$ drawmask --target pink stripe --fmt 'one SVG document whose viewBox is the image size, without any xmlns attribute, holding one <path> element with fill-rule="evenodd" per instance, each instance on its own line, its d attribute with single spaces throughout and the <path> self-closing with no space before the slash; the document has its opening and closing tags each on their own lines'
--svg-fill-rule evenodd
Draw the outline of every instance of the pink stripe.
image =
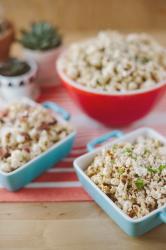
<svg viewBox="0 0 166 250">
<path fill-rule="evenodd" d="M 83 188 L 78 187 L 76 188 L 50 188 L 52 189 L 46 188 L 35 189 L 31 188 L 27 189 L 25 188 L 17 192 L 13 193 L 3 189 L 0 189 L 0 200 L 4 202 L 10 201 L 15 202 L 29 202 L 48 201 L 90 201 L 91 199 L 87 193 L 85 192 Z"/>
<path fill-rule="evenodd" d="M 45 173 L 41 176 L 34 180 L 36 181 L 33 182 L 63 182 L 78 181 L 77 177 L 76 176 L 75 172 L 63 173 L 55 173 L 53 172 L 49 173 L 47 172 Z"/>
</svg>

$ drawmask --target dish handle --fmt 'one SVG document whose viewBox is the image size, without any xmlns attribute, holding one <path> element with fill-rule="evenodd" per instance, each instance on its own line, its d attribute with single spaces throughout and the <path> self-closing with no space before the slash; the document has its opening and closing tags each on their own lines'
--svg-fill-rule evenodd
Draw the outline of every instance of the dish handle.
<svg viewBox="0 0 166 250">
<path fill-rule="evenodd" d="M 97 145 L 102 143 L 112 138 L 118 138 L 122 136 L 123 136 L 123 132 L 119 130 L 115 130 L 111 132 L 103 135 L 90 141 L 87 145 L 87 150 L 90 152 L 94 150 L 96 146 Z"/>
<path fill-rule="evenodd" d="M 165 210 L 161 212 L 160 211 L 159 217 L 160 215 L 160 219 L 161 219 L 163 223 L 166 223 L 166 210 Z"/>
<path fill-rule="evenodd" d="M 46 108 L 50 109 L 57 113 L 65 120 L 69 120 L 70 118 L 70 113 L 63 108 L 57 104 L 53 102 L 47 101 L 49 102 L 45 102 L 41 104 Z"/>
</svg>

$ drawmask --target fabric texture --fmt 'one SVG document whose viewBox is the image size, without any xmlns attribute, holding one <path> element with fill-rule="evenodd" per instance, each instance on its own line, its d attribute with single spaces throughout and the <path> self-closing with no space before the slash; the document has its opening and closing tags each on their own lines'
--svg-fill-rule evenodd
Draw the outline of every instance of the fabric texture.
<svg viewBox="0 0 166 250">
<path fill-rule="evenodd" d="M 52 101 L 57 103 L 67 110 L 71 113 L 71 124 L 75 127 L 77 131 L 77 135 L 75 143 L 70 155 L 50 169 L 31 183 L 22 189 L 16 192 L 10 192 L 0 187 L 0 202 L 35 202 L 46 201 L 50 202 L 55 201 L 87 201 L 92 200 L 83 188 L 78 180 L 73 167 L 73 160 L 86 152 L 86 145 L 91 139 L 99 136 L 105 133 L 112 131 L 115 128 L 107 128 L 86 116 L 68 94 L 66 90 L 61 86 L 56 87 L 45 87 L 38 101 L 41 103 L 45 101 Z M 121 130 L 125 133 L 137 128 L 142 127 L 151 127 L 155 129 L 164 135 L 166 135 L 166 94 L 160 102 L 149 115 L 145 118 L 129 126 L 122 129 Z"/>
</svg>

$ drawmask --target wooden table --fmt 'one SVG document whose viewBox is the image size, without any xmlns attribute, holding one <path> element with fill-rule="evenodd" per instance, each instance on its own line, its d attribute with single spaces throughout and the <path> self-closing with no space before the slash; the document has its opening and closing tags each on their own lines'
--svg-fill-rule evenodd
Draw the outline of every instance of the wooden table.
<svg viewBox="0 0 166 250">
<path fill-rule="evenodd" d="M 28 250 L 34 249 L 47 250 L 105 250 L 109 249 L 116 250 L 145 250 L 143 249 L 150 250 L 164 250 L 166 246 L 166 229 L 165 225 L 162 225 L 143 236 L 138 238 L 132 238 L 123 233 L 115 223 L 93 202 L 68 202 L 62 203 L 26 203 L 22 204 L 18 203 L 10 204 L 12 203 L 5 203 L 0 205 L 0 249 L 4 250 L 8 249 L 17 250 L 21 249 Z"/>
<path fill-rule="evenodd" d="M 101 250 L 113 249 L 111 250 L 145 250 L 162 250 L 166 249 L 166 229 L 165 225 L 162 225 L 143 236 L 138 238 L 132 238 L 123 233 L 119 227 L 93 202 L 62 202 L 58 203 L 0 203 L 0 249 L 5 250 L 17 250 L 21 249 L 28 250 L 36 249 L 45 250 Z M 155 34 L 163 44 L 166 44 L 166 34 L 162 32 L 155 32 Z M 66 37 L 66 41 L 68 42 L 85 36 L 85 34 L 78 34 L 80 33 Z M 18 49 L 14 47 L 14 54 L 18 54 Z"/>
</svg>

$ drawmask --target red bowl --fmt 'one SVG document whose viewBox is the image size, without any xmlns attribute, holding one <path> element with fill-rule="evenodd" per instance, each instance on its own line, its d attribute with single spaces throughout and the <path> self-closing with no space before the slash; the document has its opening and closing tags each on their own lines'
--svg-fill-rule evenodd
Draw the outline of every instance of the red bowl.
<svg viewBox="0 0 166 250">
<path fill-rule="evenodd" d="M 60 79 L 71 95 L 79 105 L 85 113 L 94 119 L 107 126 L 124 126 L 129 124 L 143 117 L 151 111 L 154 106 L 165 92 L 166 88 L 166 81 L 158 84 L 154 87 L 149 89 L 143 90 L 138 90 L 125 93 L 111 93 L 88 89 L 75 82 L 65 75 L 62 68 L 63 60 L 64 55 L 61 55 L 57 62 L 57 71 Z"/>
</svg>

